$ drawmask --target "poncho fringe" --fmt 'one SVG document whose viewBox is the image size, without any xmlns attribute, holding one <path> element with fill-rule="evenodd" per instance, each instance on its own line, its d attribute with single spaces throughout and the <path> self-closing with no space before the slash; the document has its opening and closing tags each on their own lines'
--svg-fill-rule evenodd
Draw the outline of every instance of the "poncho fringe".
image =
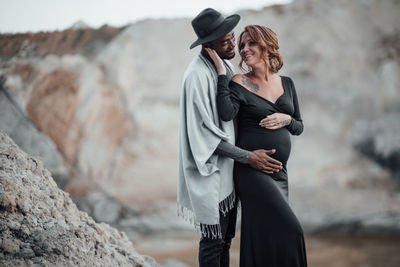
<svg viewBox="0 0 400 267">
<path fill-rule="evenodd" d="M 222 233 L 220 224 L 212 225 L 201 224 L 196 222 L 195 218 L 195 214 L 189 209 L 183 206 L 178 204 L 178 216 L 183 218 L 186 221 L 193 225 L 196 231 L 201 234 L 201 236 L 214 239 L 218 238 L 222 238 Z M 236 200 L 236 195 L 234 190 L 231 194 L 219 203 L 219 210 L 223 213 L 224 217 L 230 210 L 234 208 Z"/>
</svg>

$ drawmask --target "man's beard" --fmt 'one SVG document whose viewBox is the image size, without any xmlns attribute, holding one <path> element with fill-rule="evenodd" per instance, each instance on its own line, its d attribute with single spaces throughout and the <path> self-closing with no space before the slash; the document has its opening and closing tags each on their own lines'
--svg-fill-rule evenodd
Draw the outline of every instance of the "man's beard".
<svg viewBox="0 0 400 267">
<path fill-rule="evenodd" d="M 233 52 L 232 54 L 228 54 L 228 53 L 223 55 L 223 57 L 221 57 L 222 59 L 229 60 L 235 57 L 235 53 Z"/>
</svg>

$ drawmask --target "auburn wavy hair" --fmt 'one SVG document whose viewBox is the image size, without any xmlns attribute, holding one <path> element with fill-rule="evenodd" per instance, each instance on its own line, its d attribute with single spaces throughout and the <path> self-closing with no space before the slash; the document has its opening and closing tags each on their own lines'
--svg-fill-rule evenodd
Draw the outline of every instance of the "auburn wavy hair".
<svg viewBox="0 0 400 267">
<path fill-rule="evenodd" d="M 251 38 L 261 49 L 261 56 L 267 67 L 271 72 L 276 73 L 281 69 L 283 65 L 283 61 L 281 56 L 278 51 L 279 47 L 276 33 L 269 28 L 264 26 L 256 25 L 248 25 L 240 35 L 238 41 L 239 46 L 238 47 L 240 55 L 240 45 L 242 40 L 243 34 L 247 32 Z M 247 71 L 242 67 L 243 60 L 242 58 L 239 65 L 242 70 Z"/>
</svg>

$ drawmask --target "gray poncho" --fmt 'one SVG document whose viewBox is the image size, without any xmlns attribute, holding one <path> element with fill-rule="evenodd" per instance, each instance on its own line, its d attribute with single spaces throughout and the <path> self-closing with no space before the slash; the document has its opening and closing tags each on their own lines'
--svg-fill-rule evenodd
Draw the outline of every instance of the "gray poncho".
<svg viewBox="0 0 400 267">
<path fill-rule="evenodd" d="M 212 238 L 221 238 L 221 229 L 219 223 L 219 211 L 225 213 L 234 207 L 235 197 L 233 182 L 233 160 L 226 157 L 220 157 L 214 153 L 219 143 L 223 140 L 234 144 L 234 127 L 232 121 L 226 122 L 219 119 L 216 101 L 218 75 L 214 65 L 202 55 L 198 54 L 192 61 L 185 72 L 180 103 L 179 148 L 179 172 L 177 193 L 178 207 L 178 214 L 195 225 L 197 229 L 201 231 L 202 235 Z M 233 74 L 233 66 L 225 60 L 229 80 Z"/>
</svg>

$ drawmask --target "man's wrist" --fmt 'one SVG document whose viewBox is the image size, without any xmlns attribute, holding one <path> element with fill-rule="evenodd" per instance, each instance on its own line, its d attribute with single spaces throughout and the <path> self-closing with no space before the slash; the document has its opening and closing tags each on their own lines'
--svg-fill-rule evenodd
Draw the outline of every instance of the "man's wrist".
<svg viewBox="0 0 400 267">
<path fill-rule="evenodd" d="M 245 159 L 246 161 L 242 163 L 249 164 L 249 162 L 250 156 L 252 152 L 245 150 L 246 154 Z"/>
</svg>

